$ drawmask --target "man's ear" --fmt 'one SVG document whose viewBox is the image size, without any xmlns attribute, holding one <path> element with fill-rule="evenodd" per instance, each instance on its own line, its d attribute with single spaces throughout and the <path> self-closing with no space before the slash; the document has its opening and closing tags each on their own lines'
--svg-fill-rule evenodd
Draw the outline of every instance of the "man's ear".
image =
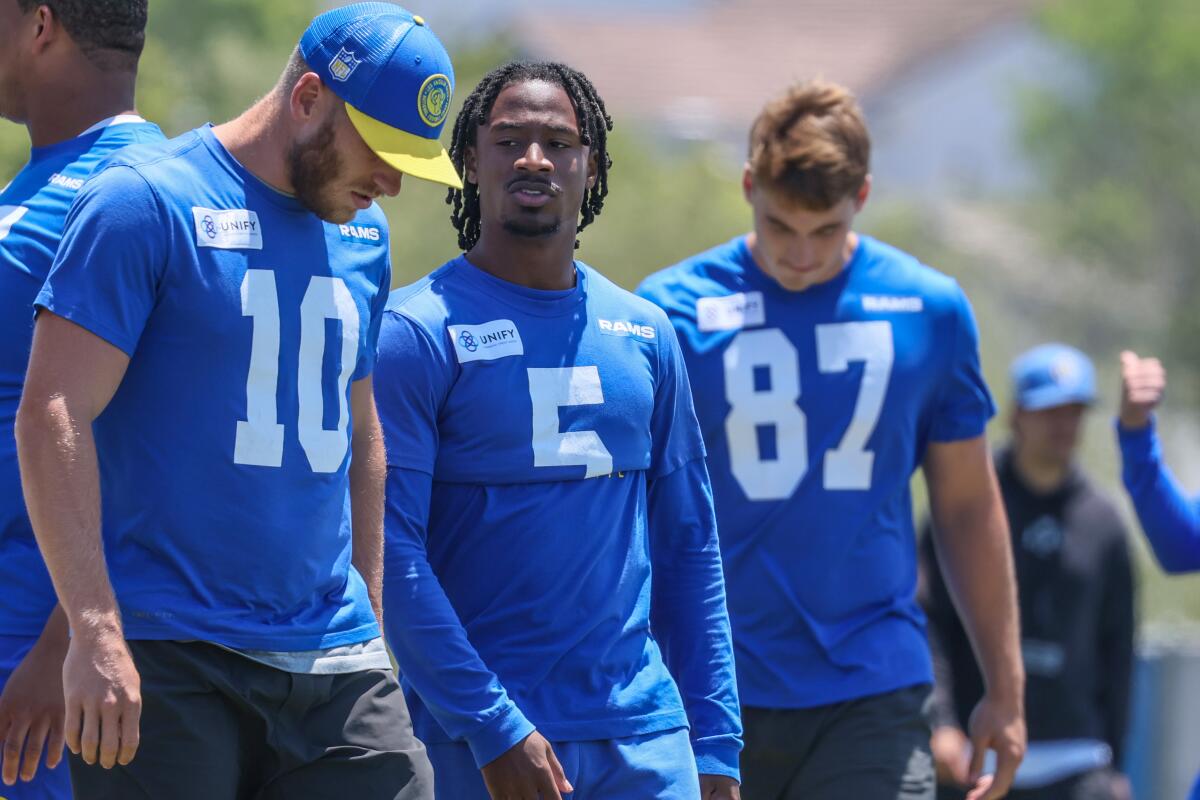
<svg viewBox="0 0 1200 800">
<path fill-rule="evenodd" d="M 477 171 L 477 151 L 475 146 L 471 145 L 466 147 L 464 154 L 464 181 L 473 184 L 478 184 Z"/>
<path fill-rule="evenodd" d="M 742 186 L 745 199 L 750 203 L 754 186 L 753 175 L 750 163 L 746 162 L 743 172 L 742 181 Z"/>
<path fill-rule="evenodd" d="M 589 147 L 588 169 L 586 185 L 589 190 L 593 188 L 598 180 L 598 154 Z"/>
<path fill-rule="evenodd" d="M 32 50 L 35 54 L 41 54 L 56 41 L 66 34 L 52 8 L 44 4 L 37 7 L 32 14 L 31 24 L 33 37 L 31 42 Z"/>
<path fill-rule="evenodd" d="M 863 183 L 858 192 L 855 198 L 855 212 L 857 213 L 862 210 L 870 194 L 872 183 L 872 176 L 869 174 L 865 176 Z"/>
<path fill-rule="evenodd" d="M 290 112 L 294 120 L 301 123 L 311 122 L 320 113 L 319 104 L 324 88 L 323 82 L 315 72 L 307 72 L 298 79 L 293 87 L 289 98 L 290 104 Z"/>
</svg>

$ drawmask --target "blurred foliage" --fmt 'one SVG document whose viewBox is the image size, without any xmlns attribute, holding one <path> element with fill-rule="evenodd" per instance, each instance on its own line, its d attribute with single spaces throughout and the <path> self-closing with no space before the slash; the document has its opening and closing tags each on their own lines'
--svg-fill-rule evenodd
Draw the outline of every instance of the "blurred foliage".
<svg viewBox="0 0 1200 800">
<path fill-rule="evenodd" d="M 1161 288 L 1163 308 L 1158 338 L 1149 334 L 1139 347 L 1159 349 L 1175 363 L 1192 365 L 1200 361 L 1200 317 L 1194 310 L 1200 302 L 1200 272 L 1193 263 L 1200 248 L 1200 161 L 1197 157 L 1196 132 L 1200 125 L 1200 4 L 1193 0 L 1064 0 L 1047 4 L 1040 18 L 1047 32 L 1083 58 L 1089 78 L 1076 92 L 1037 95 L 1029 107 L 1027 134 L 1029 151 L 1043 170 L 1049 194 L 1040 210 L 1052 239 L 1074 255 L 1105 267 L 1111 275 L 1152 282 Z"/>
</svg>

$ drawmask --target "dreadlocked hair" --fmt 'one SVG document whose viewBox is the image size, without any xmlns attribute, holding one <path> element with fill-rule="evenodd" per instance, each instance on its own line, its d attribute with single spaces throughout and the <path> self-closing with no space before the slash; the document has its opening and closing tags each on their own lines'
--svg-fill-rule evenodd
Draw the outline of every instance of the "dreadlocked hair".
<svg viewBox="0 0 1200 800">
<path fill-rule="evenodd" d="M 590 148 L 597 161 L 597 180 L 583 199 L 578 230 L 582 230 L 600 214 L 608 189 L 608 172 L 613 162 L 607 151 L 607 134 L 614 126 L 602 99 L 589 79 L 577 70 L 558 62 L 511 62 L 489 71 L 466 99 L 454 125 L 449 154 L 459 173 L 465 175 L 466 150 L 476 144 L 478 128 L 486 124 L 498 95 L 506 86 L 527 81 L 543 81 L 561 87 L 569 97 L 579 122 L 581 142 Z M 464 180 L 463 189 L 450 189 L 445 201 L 452 206 L 451 221 L 458 233 L 458 245 L 464 251 L 470 250 L 479 240 L 481 222 L 478 187 Z"/>
</svg>

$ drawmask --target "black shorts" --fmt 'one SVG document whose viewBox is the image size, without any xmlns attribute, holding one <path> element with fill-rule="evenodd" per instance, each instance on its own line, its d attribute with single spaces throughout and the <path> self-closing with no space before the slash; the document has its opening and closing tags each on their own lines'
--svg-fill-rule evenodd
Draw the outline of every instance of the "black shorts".
<svg viewBox="0 0 1200 800">
<path fill-rule="evenodd" d="M 742 708 L 745 744 L 741 759 L 742 797 L 747 800 L 935 800 L 935 775 L 929 742 L 931 733 L 928 717 L 929 685 L 922 685 L 884 694 L 810 709 L 784 709 Z"/>
<path fill-rule="evenodd" d="M 107 770 L 70 756 L 71 777 L 76 800 L 300 800 L 322 798 L 365 800 L 433 800 L 432 770 L 422 744 L 415 738 L 398 680 L 390 670 L 372 670 L 336 675 L 292 674 L 261 664 L 217 646 L 201 642 L 131 641 L 129 645 L 140 676 L 143 705 L 140 745 L 132 763 Z"/>
</svg>

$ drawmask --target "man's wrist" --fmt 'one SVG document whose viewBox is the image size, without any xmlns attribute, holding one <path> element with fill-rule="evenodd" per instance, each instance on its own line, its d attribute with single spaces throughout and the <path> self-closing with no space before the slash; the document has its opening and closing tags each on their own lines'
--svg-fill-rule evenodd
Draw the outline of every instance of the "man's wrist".
<svg viewBox="0 0 1200 800">
<path fill-rule="evenodd" d="M 123 639 L 123 627 L 118 609 L 101 607 L 84 609 L 74 614 L 69 615 L 70 627 L 74 637 L 91 642 L 103 641 L 114 637 Z"/>
</svg>

